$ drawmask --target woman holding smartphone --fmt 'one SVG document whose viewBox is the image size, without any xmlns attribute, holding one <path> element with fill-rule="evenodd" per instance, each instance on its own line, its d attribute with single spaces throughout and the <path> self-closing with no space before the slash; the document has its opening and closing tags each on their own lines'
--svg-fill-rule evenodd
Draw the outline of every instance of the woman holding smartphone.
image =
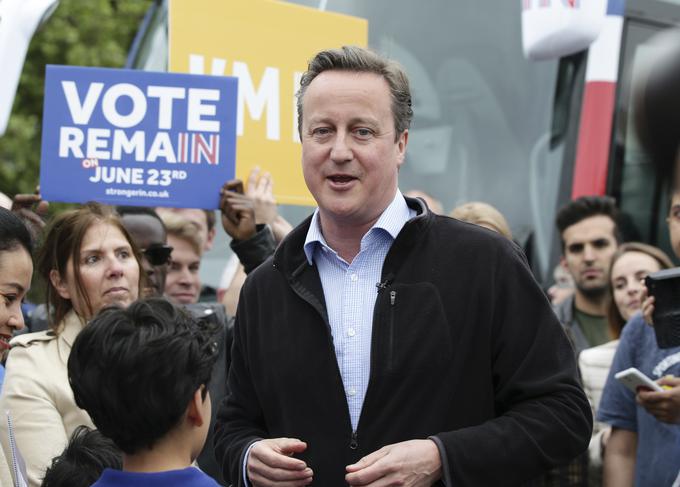
<svg viewBox="0 0 680 487">
<path fill-rule="evenodd" d="M 633 393 L 614 377 L 615 373 L 634 367 L 646 376 L 662 385 L 674 386 L 677 380 L 668 376 L 680 376 L 680 347 L 659 349 L 653 328 L 645 323 L 642 313 L 637 313 L 628 321 L 623 329 L 620 340 L 605 387 L 596 420 L 611 425 L 611 433 L 604 452 L 604 486 L 652 485 L 672 485 L 678 473 L 678 460 L 680 456 L 680 427 L 654 413 L 654 409 L 658 404 L 671 405 L 676 394 L 677 387 L 671 391 Z M 670 215 L 668 220 L 672 247 L 677 256 L 680 252 L 680 191 L 673 194 Z"/>
<path fill-rule="evenodd" d="M 585 350 L 579 355 L 579 365 L 585 390 L 595 413 L 598 409 L 603 390 L 619 341 L 622 330 L 627 321 L 641 310 L 644 288 L 643 280 L 648 274 L 672 267 L 672 263 L 668 256 L 658 248 L 640 242 L 629 242 L 621 245 L 613 256 L 610 266 L 609 292 L 610 300 L 607 310 L 607 316 L 611 341 L 602 345 Z M 605 424 L 595 422 L 593 436 L 589 447 L 590 465 L 590 480 L 598 485 L 602 475 L 602 460 L 603 448 L 611 431 Z"/>
</svg>

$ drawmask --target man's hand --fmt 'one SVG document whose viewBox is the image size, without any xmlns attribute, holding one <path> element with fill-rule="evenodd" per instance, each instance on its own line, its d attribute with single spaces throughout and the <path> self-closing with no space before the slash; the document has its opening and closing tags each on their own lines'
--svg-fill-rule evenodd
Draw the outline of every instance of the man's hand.
<svg viewBox="0 0 680 487">
<path fill-rule="evenodd" d="M 248 178 L 246 190 L 245 194 L 252 199 L 254 207 L 257 224 L 272 224 L 277 216 L 277 204 L 273 194 L 273 184 L 270 172 L 261 173 L 259 168 L 255 167 L 251 172 Z"/>
<path fill-rule="evenodd" d="M 245 193 L 253 202 L 255 213 L 255 220 L 257 224 L 269 224 L 276 242 L 279 243 L 293 228 L 291 224 L 278 214 L 277 202 L 273 195 L 273 182 L 270 172 L 261 173 L 259 168 L 255 167 L 250 173 Z"/>
<path fill-rule="evenodd" d="M 675 424 L 680 423 L 680 379 L 672 376 L 668 376 L 662 378 L 657 381 L 658 384 L 671 387 L 671 389 L 659 392 L 640 390 L 637 395 L 637 402 L 658 420 L 666 423 Z"/>
<path fill-rule="evenodd" d="M 34 194 L 18 194 L 13 198 L 11 210 L 21 217 L 31 225 L 36 237 L 44 229 L 45 225 L 44 219 L 47 215 L 49 207 L 49 202 L 42 200 L 38 186 Z"/>
<path fill-rule="evenodd" d="M 255 235 L 256 229 L 255 214 L 252 199 L 243 194 L 243 185 L 241 180 L 233 180 L 224 184 L 220 192 L 221 196 L 220 204 L 222 224 L 225 232 L 235 240 L 246 240 Z"/>
<path fill-rule="evenodd" d="M 411 440 L 386 446 L 368 455 L 355 464 L 345 467 L 348 473 L 344 479 L 352 486 L 369 486 L 373 487 L 395 485 L 412 487 L 429 486 L 441 478 L 441 461 L 437 445 L 431 440 Z"/>
<path fill-rule="evenodd" d="M 249 453 L 246 469 L 249 480 L 254 487 L 268 487 L 272 486 L 283 487 L 295 487 L 309 485 L 313 479 L 313 471 L 301 460 L 292 458 L 293 454 L 302 452 L 307 448 L 307 444 L 297 439 L 283 438 L 261 440 L 255 443 Z"/>
</svg>

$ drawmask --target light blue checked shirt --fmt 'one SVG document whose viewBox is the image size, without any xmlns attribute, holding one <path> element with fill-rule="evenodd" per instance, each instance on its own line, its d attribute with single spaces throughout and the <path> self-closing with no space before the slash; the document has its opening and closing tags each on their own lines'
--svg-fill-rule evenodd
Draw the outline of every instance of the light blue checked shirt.
<svg viewBox="0 0 680 487">
<path fill-rule="evenodd" d="M 314 212 L 304 245 L 304 251 L 310 264 L 317 266 L 323 289 L 337 361 L 343 382 L 353 430 L 356 431 L 370 375 L 371 344 L 373 313 L 384 260 L 393 242 L 406 222 L 417 213 L 409 208 L 402 194 L 398 190 L 393 200 L 374 225 L 363 237 L 360 244 L 360 250 L 351 263 L 347 262 L 328 246 L 321 231 L 318 209 Z"/>
<path fill-rule="evenodd" d="M 353 431 L 356 431 L 369 380 L 373 313 L 384 260 L 392 244 L 407 221 L 416 215 L 416 211 L 408 208 L 402 193 L 398 189 L 393 200 L 374 225 L 363 237 L 360 244 L 360 250 L 351 263 L 347 263 L 336 251 L 329 247 L 321 231 L 318 209 L 314 213 L 305 241 L 304 250 L 309 264 L 317 266 L 323 289 L 337 361 L 345 390 Z M 247 461 L 254 443 L 247 449 L 243 462 L 243 478 L 246 486 L 250 485 L 247 476 Z"/>
</svg>

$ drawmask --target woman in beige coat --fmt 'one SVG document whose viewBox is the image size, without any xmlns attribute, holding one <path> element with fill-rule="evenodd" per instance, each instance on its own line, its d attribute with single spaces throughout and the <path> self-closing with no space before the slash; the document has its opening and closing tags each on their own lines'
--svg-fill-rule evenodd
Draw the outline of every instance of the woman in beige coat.
<svg viewBox="0 0 680 487">
<path fill-rule="evenodd" d="M 26 463 L 29 487 L 38 487 L 53 457 L 61 453 L 73 431 L 80 425 L 94 427 L 86 412 L 76 406 L 67 376 L 67 360 L 74 340 L 88 320 L 103 307 L 114 304 L 126 306 L 137 299 L 142 277 L 139 253 L 115 213 L 107 207 L 96 204 L 89 204 L 79 209 L 66 212 L 56 217 L 48 229 L 38 259 L 38 269 L 47 283 L 47 304 L 50 311 L 50 330 L 19 336 L 12 340 L 0 404 L 0 411 L 8 411 L 11 416 L 16 444 Z M 0 438 L 6 458 L 11 459 L 6 420 L 0 423 Z"/>
</svg>

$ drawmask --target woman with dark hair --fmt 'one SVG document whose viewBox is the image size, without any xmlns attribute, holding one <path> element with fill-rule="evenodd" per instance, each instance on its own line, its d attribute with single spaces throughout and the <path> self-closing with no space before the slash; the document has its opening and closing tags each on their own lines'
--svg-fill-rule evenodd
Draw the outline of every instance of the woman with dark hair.
<svg viewBox="0 0 680 487">
<path fill-rule="evenodd" d="M 661 249 L 636 241 L 621 244 L 613 256 L 610 266 L 609 299 L 607 310 L 609 331 L 612 341 L 599 346 L 584 350 L 579 357 L 579 362 L 584 388 L 591 402 L 594 412 L 598 409 L 602 394 L 617 347 L 623 327 L 630 318 L 641 310 L 644 286 L 643 281 L 648 274 L 673 267 L 672 261 Z M 606 425 L 595 423 L 590 448 L 591 479 L 598 481 L 601 479 L 602 455 L 610 430 Z"/>
<path fill-rule="evenodd" d="M 31 257 L 32 249 L 32 243 L 30 234 L 27 228 L 19 218 L 10 211 L 0 207 L 0 367 L 0 389 L 4 375 L 4 364 L 9 348 L 9 343 L 14 331 L 23 329 L 24 325 L 21 303 L 30 286 L 33 269 L 33 265 Z"/>
<path fill-rule="evenodd" d="M 15 337 L 8 359 L 4 388 L 0 401 L 0 411 L 11 413 L 16 444 L 26 463 L 29 487 L 37 487 L 52 459 L 62 452 L 74 430 L 80 425 L 94 427 L 87 413 L 76 406 L 67 376 L 67 363 L 73 341 L 84 326 L 103 307 L 115 304 L 126 307 L 137 299 L 143 278 L 139 254 L 116 213 L 107 207 L 94 203 L 58 215 L 47 229 L 37 261 L 37 268 L 47 284 L 47 305 L 50 312 L 50 330 Z M 0 438 L 7 458 L 11 458 L 7 437 L 7 421 L 0 421 Z"/>
<path fill-rule="evenodd" d="M 33 265 L 31 256 L 32 250 L 32 243 L 30 234 L 27 228 L 17 216 L 7 209 L 0 207 L 0 388 L 1 390 L 5 372 L 4 365 L 10 346 L 9 342 L 14 332 L 24 328 L 24 322 L 21 307 L 21 303 L 31 284 Z M 11 485 L 11 479 L 5 456 L 0 450 L 0 485 Z M 0 421 L 6 421 L 2 414 Z"/>
</svg>

